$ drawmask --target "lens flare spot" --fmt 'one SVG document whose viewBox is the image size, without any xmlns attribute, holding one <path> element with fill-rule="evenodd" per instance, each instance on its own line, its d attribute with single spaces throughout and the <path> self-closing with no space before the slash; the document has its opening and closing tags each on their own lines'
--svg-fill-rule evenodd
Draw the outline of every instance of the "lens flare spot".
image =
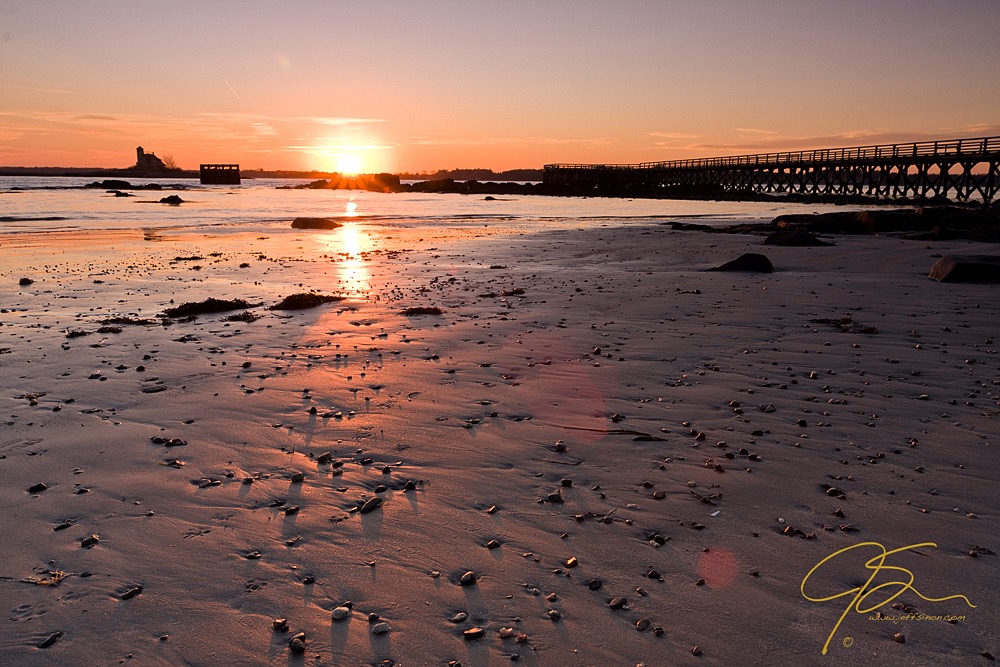
<svg viewBox="0 0 1000 667">
<path fill-rule="evenodd" d="M 713 549 L 701 554 L 698 563 L 699 576 L 704 579 L 707 585 L 714 588 L 724 588 L 731 584 L 737 576 L 739 569 L 738 559 L 733 552 L 723 549 Z"/>
</svg>

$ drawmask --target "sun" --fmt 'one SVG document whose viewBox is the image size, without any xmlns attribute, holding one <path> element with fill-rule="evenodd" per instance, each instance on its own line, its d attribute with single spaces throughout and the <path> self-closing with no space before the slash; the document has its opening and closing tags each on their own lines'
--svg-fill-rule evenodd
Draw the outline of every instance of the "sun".
<svg viewBox="0 0 1000 667">
<path fill-rule="evenodd" d="M 356 175 L 360 173 L 362 169 L 362 165 L 360 157 L 355 154 L 340 154 L 336 157 L 337 171 L 345 175 Z"/>
</svg>

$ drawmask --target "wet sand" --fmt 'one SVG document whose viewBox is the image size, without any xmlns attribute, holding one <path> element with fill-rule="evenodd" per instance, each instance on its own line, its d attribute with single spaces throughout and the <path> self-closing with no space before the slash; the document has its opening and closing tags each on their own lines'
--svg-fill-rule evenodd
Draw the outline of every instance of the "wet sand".
<svg viewBox="0 0 1000 667">
<path fill-rule="evenodd" d="M 5 237 L 0 248 L 0 449 L 2 550 L 0 664 L 479 665 L 988 664 L 998 645 L 998 383 L 996 286 L 936 284 L 926 273 L 940 254 L 992 252 L 988 245 L 958 241 L 929 244 L 890 237 L 837 237 L 832 248 L 763 248 L 758 237 L 675 231 L 661 225 L 522 234 L 497 228 L 426 231 L 348 225 L 332 232 L 276 228 L 266 235 L 125 232 Z M 910 589 L 870 613 L 850 613 L 830 636 L 853 596 L 815 603 L 802 596 L 803 579 L 823 558 L 864 541 L 895 548 L 935 542 L 892 555 L 873 584 L 912 579 L 925 598 L 967 597 L 928 602 Z M 877 546 L 842 553 L 807 580 L 806 593 L 821 599 L 865 584 Z M 238 311 L 161 324 L 163 309 L 212 297 L 261 303 L 245 321 L 225 321 Z M 776 267 L 771 275 L 704 272 L 745 252 L 765 252 Z M 266 310 L 287 295 L 312 290 L 348 298 L 303 311 Z M 403 315 L 410 307 L 438 307 L 441 315 Z M 122 317 L 152 320 L 148 325 L 103 322 Z M 943 620 L 898 620 L 913 612 Z"/>
</svg>

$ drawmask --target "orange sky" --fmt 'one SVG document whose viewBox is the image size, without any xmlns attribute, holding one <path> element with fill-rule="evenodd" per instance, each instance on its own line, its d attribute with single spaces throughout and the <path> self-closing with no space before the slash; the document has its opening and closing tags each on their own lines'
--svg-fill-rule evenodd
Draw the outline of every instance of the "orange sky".
<svg viewBox="0 0 1000 667">
<path fill-rule="evenodd" d="M 433 171 L 440 168 L 537 168 L 548 162 L 634 162 L 791 149 L 1000 134 L 1000 1 L 846 0 L 839 2 L 705 0 L 445 2 L 234 1 L 145 3 L 121 1 L 4 0 L 0 5 L 0 166 L 130 166 L 138 144 L 191 170 L 201 162 L 239 162 L 243 168 L 336 170 L 354 164 L 365 171 Z"/>
</svg>

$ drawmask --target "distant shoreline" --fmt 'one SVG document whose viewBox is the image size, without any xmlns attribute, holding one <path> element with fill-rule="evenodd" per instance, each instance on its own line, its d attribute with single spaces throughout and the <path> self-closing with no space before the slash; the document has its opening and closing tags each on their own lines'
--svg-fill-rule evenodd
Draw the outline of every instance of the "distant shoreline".
<svg viewBox="0 0 1000 667">
<path fill-rule="evenodd" d="M 192 170 L 144 171 L 133 168 L 65 167 L 34 167 L 0 166 L 0 176 L 14 177 L 19 176 L 49 177 L 118 178 L 152 178 L 200 179 L 200 170 Z M 402 172 L 397 175 L 402 180 L 429 181 L 451 178 L 458 180 L 542 181 L 542 169 L 519 169 L 496 172 L 486 169 L 455 169 L 453 170 L 438 170 L 432 173 L 420 173 Z M 336 172 L 281 170 L 241 170 L 241 178 L 246 179 L 300 179 L 309 180 L 339 178 L 340 174 Z"/>
</svg>

